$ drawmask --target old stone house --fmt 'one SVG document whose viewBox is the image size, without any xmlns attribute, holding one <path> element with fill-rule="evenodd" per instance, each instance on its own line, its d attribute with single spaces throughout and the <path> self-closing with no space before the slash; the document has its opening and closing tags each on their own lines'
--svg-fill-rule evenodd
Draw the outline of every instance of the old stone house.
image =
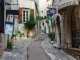
<svg viewBox="0 0 80 60">
<path fill-rule="evenodd" d="M 77 57 L 79 57 L 79 53 L 80 49 L 79 51 L 80 47 L 80 26 L 79 28 L 80 24 L 80 20 L 79 22 L 80 18 L 80 0 L 54 0 L 53 5 L 54 8 L 56 8 L 58 13 L 52 16 L 55 17 L 55 19 L 54 17 L 56 24 L 55 22 L 56 26 L 56 37 L 57 47 L 60 48 L 64 49 L 67 48 L 68 49 L 67 52 L 68 52 L 76 58 L 79 59 L 80 59 L 80 58 Z M 78 55 L 75 54 L 76 52 L 77 54 Z"/>
</svg>

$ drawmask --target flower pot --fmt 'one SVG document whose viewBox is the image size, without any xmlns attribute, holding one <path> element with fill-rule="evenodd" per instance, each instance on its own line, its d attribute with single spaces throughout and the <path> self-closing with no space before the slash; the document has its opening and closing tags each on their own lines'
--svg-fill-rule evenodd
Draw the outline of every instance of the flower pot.
<svg viewBox="0 0 80 60">
<path fill-rule="evenodd" d="M 13 40 L 16 40 L 16 36 L 15 37 L 14 35 Z"/>
<path fill-rule="evenodd" d="M 32 38 L 33 37 L 33 33 L 30 29 L 27 34 L 28 36 L 28 38 Z"/>
<path fill-rule="evenodd" d="M 8 47 L 4 48 L 4 51 L 8 50 L 7 49 L 7 48 Z"/>
</svg>

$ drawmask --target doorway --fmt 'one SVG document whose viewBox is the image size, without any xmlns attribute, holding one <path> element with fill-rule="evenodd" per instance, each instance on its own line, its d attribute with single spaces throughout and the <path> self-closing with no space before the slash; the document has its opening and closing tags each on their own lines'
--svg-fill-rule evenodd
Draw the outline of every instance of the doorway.
<svg viewBox="0 0 80 60">
<path fill-rule="evenodd" d="M 75 48 L 79 48 L 80 44 L 80 27 L 79 14 L 79 6 L 75 6 L 72 12 L 72 21 L 71 22 L 72 26 L 71 30 L 72 28 L 72 47 Z"/>
</svg>

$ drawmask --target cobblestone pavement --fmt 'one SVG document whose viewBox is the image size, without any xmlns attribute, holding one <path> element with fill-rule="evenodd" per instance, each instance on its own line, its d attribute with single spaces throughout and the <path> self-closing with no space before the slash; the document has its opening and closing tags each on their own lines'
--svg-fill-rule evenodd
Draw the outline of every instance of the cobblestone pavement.
<svg viewBox="0 0 80 60">
<path fill-rule="evenodd" d="M 27 60 L 27 46 L 32 42 L 36 40 L 38 40 L 39 37 L 43 35 L 41 34 L 37 35 L 35 38 L 31 39 L 27 39 L 25 38 L 22 40 L 23 39 L 14 41 L 14 44 L 13 49 L 5 51 L 4 52 L 0 60 Z"/>
<path fill-rule="evenodd" d="M 28 46 L 28 60 L 51 60 L 51 59 L 46 53 L 41 46 L 41 42 L 47 37 L 44 33 L 42 36 L 38 38 L 39 39 L 35 41 Z"/>
<path fill-rule="evenodd" d="M 51 57 L 51 60 L 76 60 L 76 59 L 66 53 L 62 50 L 59 50 L 55 48 L 49 43 L 50 39 L 48 38 L 47 38 L 41 43 L 43 44 L 41 44 L 46 53 Z"/>
<path fill-rule="evenodd" d="M 49 38 L 47 37 L 47 34 L 40 34 L 36 36 L 34 39 L 27 39 L 27 40 L 17 40 L 14 42 L 14 46 L 12 50 L 9 50 L 9 51 L 4 51 L 3 55 L 2 56 L 0 60 L 28 60 L 27 57 L 28 56 L 28 59 L 30 56 L 27 55 L 28 53 L 27 53 L 27 50 L 29 50 L 29 49 L 27 49 L 27 48 L 29 44 L 32 43 L 33 45 L 34 41 L 35 41 L 35 43 L 37 43 L 37 45 L 35 44 L 35 46 L 31 48 L 35 48 L 38 45 L 39 42 L 39 46 L 38 47 L 39 47 L 38 50 L 39 51 L 39 48 L 43 48 L 43 50 L 42 50 L 44 52 L 44 49 L 45 51 L 51 57 L 51 60 L 76 60 L 74 58 L 69 55 L 63 52 L 63 51 L 60 51 L 60 50 L 56 49 L 54 47 L 52 47 L 52 45 L 49 43 Z M 48 57 L 46 60 L 50 58 Z M 45 60 L 43 58 L 41 60 Z M 41 43 L 41 46 L 40 46 L 40 43 Z M 46 57 L 46 54 L 44 53 Z M 33 57 L 32 60 L 34 60 Z M 39 39 L 40 41 L 38 41 Z M 35 52 L 37 51 L 35 50 Z M 38 58 L 37 60 L 39 60 Z M 47 37 L 47 38 L 46 37 Z M 45 39 L 45 40 L 44 39 Z M 43 40 L 44 40 L 44 41 Z M 43 42 L 42 42 L 43 41 Z M 42 42 L 42 43 L 41 42 Z M 33 54 L 34 55 L 34 54 Z M 36 56 L 37 57 L 37 56 Z"/>
<path fill-rule="evenodd" d="M 32 39 L 22 40 L 16 40 L 14 43 L 13 49 L 5 51 L 4 52 L 0 60 L 27 60 L 27 46 L 31 43 L 29 42 L 33 42 L 36 38 Z"/>
</svg>

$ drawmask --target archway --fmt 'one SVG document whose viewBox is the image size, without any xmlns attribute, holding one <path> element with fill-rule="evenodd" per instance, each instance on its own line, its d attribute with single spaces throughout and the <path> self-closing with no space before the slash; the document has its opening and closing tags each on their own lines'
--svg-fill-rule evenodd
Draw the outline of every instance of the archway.
<svg viewBox="0 0 80 60">
<path fill-rule="evenodd" d="M 60 16 L 58 14 L 56 17 L 56 34 L 57 46 L 59 49 L 61 46 L 61 33 L 60 20 Z"/>
<path fill-rule="evenodd" d="M 71 23 L 72 25 L 72 29 L 71 27 L 72 33 L 72 47 L 77 48 L 79 48 L 80 42 L 80 27 L 79 14 L 79 6 L 75 6 L 72 12 L 72 18 L 71 16 L 72 19 Z"/>
</svg>

